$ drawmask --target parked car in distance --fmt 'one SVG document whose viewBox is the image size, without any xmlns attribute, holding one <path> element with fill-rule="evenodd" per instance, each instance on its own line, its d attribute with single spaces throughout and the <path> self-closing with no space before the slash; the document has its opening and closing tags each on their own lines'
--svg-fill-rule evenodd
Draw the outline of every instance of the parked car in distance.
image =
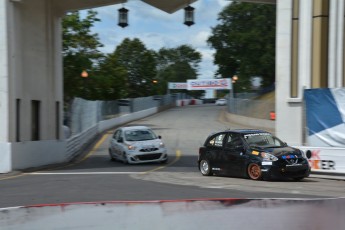
<svg viewBox="0 0 345 230">
<path fill-rule="evenodd" d="M 124 126 L 126 127 L 121 127 L 115 130 L 112 137 L 110 141 L 109 150 L 109 155 L 112 161 L 118 160 L 124 163 L 135 164 L 142 163 L 155 162 L 166 163 L 168 159 L 167 151 L 164 144 L 161 139 L 161 136 L 157 136 L 151 129 L 145 126 Z"/>
<path fill-rule="evenodd" d="M 227 100 L 225 99 L 217 99 L 215 103 L 217 105 L 226 105 L 227 104 Z"/>
<path fill-rule="evenodd" d="M 303 151 L 289 146 L 270 133 L 262 130 L 244 129 L 228 130 L 211 134 L 199 149 L 198 166 L 200 171 L 204 176 L 217 175 L 225 175 L 248 178 L 255 180 L 267 179 L 290 178 L 297 180 L 301 180 L 310 175 L 310 166 L 307 157 Z"/>
</svg>

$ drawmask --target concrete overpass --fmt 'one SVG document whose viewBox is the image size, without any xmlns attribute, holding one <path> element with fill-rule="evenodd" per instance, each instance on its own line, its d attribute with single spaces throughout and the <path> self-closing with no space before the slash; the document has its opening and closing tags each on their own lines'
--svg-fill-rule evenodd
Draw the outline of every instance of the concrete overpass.
<svg viewBox="0 0 345 230">
<path fill-rule="evenodd" d="M 20 168 L 21 162 L 25 161 L 29 164 L 37 159 L 45 159 L 47 163 L 57 156 L 62 156 L 66 149 L 66 142 L 62 134 L 63 93 L 61 24 L 60 19 L 68 10 L 77 10 L 122 3 L 124 0 L 0 0 L 0 137 L 0 173 L 5 173 Z M 250 2 L 277 4 L 276 77 L 276 134 L 289 143 L 295 145 L 304 145 L 303 92 L 304 88 L 343 87 L 345 82 L 344 63 L 344 1 L 337 0 L 246 0 Z M 142 1 L 168 13 L 172 13 L 195 1 L 185 0 L 173 0 L 167 1 L 151 0 Z"/>
</svg>

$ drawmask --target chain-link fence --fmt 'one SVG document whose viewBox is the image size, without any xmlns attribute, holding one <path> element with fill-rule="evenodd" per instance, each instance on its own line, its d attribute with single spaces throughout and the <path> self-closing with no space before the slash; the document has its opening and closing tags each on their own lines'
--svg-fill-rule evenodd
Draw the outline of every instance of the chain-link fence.
<svg viewBox="0 0 345 230">
<path fill-rule="evenodd" d="M 229 99 L 228 108 L 228 112 L 239 115 L 256 118 L 265 119 L 270 119 L 270 113 L 271 111 L 275 111 L 275 102 L 273 101 L 261 100 L 248 99 L 236 98 L 231 98 Z"/>
</svg>

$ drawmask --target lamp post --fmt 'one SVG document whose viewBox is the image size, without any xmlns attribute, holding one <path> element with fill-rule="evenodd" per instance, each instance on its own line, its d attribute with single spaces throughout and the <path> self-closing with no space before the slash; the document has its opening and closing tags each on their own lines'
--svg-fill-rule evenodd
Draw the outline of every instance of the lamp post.
<svg viewBox="0 0 345 230">
<path fill-rule="evenodd" d="M 235 84 L 238 79 L 238 76 L 236 75 L 235 74 L 232 78 L 232 83 L 233 87 L 232 92 L 233 90 L 233 98 L 235 98 L 236 97 L 235 92 Z"/>
<path fill-rule="evenodd" d="M 84 85 L 83 90 L 84 98 L 86 98 L 86 80 L 88 77 L 88 72 L 85 70 L 84 69 L 81 73 L 81 77 L 85 80 L 83 80 L 84 84 L 83 82 Z"/>
</svg>

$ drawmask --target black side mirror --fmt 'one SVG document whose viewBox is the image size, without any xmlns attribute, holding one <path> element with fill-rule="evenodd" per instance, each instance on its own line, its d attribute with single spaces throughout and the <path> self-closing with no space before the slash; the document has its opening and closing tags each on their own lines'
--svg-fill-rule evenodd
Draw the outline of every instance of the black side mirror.
<svg viewBox="0 0 345 230">
<path fill-rule="evenodd" d="M 162 139 L 162 136 L 159 135 L 158 138 L 161 139 Z"/>
<path fill-rule="evenodd" d="M 119 143 L 123 143 L 124 142 L 123 137 L 119 137 L 119 139 L 117 140 Z"/>
<path fill-rule="evenodd" d="M 309 150 L 307 150 L 306 153 L 307 158 L 310 159 L 312 155 L 311 151 Z"/>
</svg>

